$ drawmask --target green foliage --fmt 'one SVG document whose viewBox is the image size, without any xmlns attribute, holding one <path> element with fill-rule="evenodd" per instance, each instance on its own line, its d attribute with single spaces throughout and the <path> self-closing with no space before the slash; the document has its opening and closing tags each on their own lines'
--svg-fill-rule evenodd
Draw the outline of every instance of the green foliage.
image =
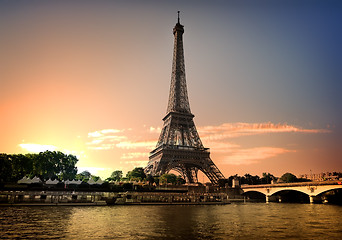
<svg viewBox="0 0 342 240">
<path fill-rule="evenodd" d="M 42 179 L 54 178 L 58 178 L 62 180 L 73 179 L 77 172 L 76 164 L 78 160 L 75 156 L 71 155 L 67 155 L 61 152 L 52 151 L 47 151 L 37 154 L 9 154 L 0 154 L 0 167 L 1 173 L 0 182 L 14 182 L 20 179 L 25 176 L 31 177 L 36 176 L 40 177 Z"/>
<path fill-rule="evenodd" d="M 117 170 L 113 171 L 110 177 L 105 180 L 109 181 L 119 181 L 121 180 L 123 176 L 123 172 L 120 170 Z"/>
<path fill-rule="evenodd" d="M 91 175 L 92 174 L 88 171 L 86 170 L 76 175 L 75 179 L 78 180 L 82 180 L 80 181 L 86 182 L 90 179 Z"/>
<path fill-rule="evenodd" d="M 186 182 L 184 178 L 182 176 L 178 175 L 176 181 L 177 184 L 182 185 L 180 184 L 185 184 Z"/>
<path fill-rule="evenodd" d="M 146 177 L 145 172 L 144 174 L 144 169 L 140 167 L 136 167 L 138 168 L 135 168 L 131 171 L 127 172 L 126 177 L 131 181 L 141 181 L 145 179 Z"/>
<path fill-rule="evenodd" d="M 261 183 L 264 184 L 271 184 L 272 182 L 272 180 L 276 180 L 276 177 L 269 173 L 265 173 L 264 171 L 263 176 L 261 179 Z"/>
<path fill-rule="evenodd" d="M 250 174 L 247 173 L 243 176 L 239 176 L 236 174 L 228 178 L 227 182 L 229 186 L 232 186 L 232 180 L 235 179 L 239 179 L 241 185 L 242 184 L 254 185 L 261 184 L 271 184 L 271 181 L 277 179 L 276 177 L 269 173 L 263 173 L 263 177 L 261 178 L 257 175 L 254 176 Z"/>
<path fill-rule="evenodd" d="M 80 173 L 80 175 L 81 175 L 88 179 L 91 177 L 91 173 L 88 171 L 86 170 Z"/>
<path fill-rule="evenodd" d="M 246 173 L 243 177 L 240 178 L 240 183 L 242 184 L 246 184 L 253 185 L 260 184 L 261 182 L 260 177 L 256 175 L 254 176 Z"/>
<path fill-rule="evenodd" d="M 88 182 L 91 178 L 92 179 L 96 182 L 99 179 L 101 178 L 98 176 L 93 175 L 88 171 L 86 170 L 76 175 L 75 179 L 78 180 L 80 180 L 84 182 Z"/>
<path fill-rule="evenodd" d="M 172 174 L 163 174 L 159 179 L 161 184 L 165 184 L 170 183 L 174 185 L 179 184 L 184 184 L 185 182 L 185 180 L 180 176 L 175 176 L 177 175 L 170 173 Z"/>
<path fill-rule="evenodd" d="M 101 178 L 99 176 L 91 175 L 91 177 L 95 182 Z"/>
<path fill-rule="evenodd" d="M 154 177 L 152 175 L 148 174 L 146 177 L 146 181 L 148 181 L 150 185 L 151 185 L 156 182 Z"/>
<path fill-rule="evenodd" d="M 163 184 L 171 183 L 172 184 L 176 184 L 177 178 L 178 177 L 174 174 L 164 174 L 160 176 L 160 183 Z"/>
<path fill-rule="evenodd" d="M 282 182 L 288 183 L 297 182 L 297 177 L 291 173 L 286 173 L 282 175 L 280 179 Z"/>
</svg>

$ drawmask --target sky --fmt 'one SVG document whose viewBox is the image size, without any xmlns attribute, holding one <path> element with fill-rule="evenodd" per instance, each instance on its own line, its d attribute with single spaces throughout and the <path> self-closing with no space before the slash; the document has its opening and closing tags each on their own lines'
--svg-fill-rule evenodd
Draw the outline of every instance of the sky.
<svg viewBox="0 0 342 240">
<path fill-rule="evenodd" d="M 76 155 L 79 160 L 77 164 L 79 171 L 87 170 L 105 179 L 115 170 L 121 170 L 125 173 L 135 167 L 146 167 L 148 160 L 148 154 L 156 145 L 166 112 L 171 76 L 173 41 L 172 30 L 177 21 L 177 10 L 181 11 L 181 23 L 186 30 L 183 36 L 187 84 L 191 111 L 195 116 L 194 120 L 204 146 L 210 148 L 211 158 L 225 176 L 251 174 L 260 176 L 265 171 L 279 177 L 287 171 L 297 175 L 333 171 L 342 171 L 342 80 L 342 2 L 330 0 L 228 1 L 177 1 L 41 1 L 0 0 L 0 152 L 11 154 L 36 152 L 50 150 Z"/>
</svg>

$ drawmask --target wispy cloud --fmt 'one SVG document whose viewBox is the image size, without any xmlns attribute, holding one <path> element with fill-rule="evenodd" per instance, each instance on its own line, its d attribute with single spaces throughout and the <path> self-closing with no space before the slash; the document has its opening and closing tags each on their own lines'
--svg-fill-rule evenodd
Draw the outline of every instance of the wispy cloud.
<svg viewBox="0 0 342 240">
<path fill-rule="evenodd" d="M 82 173 L 84 171 L 89 171 L 92 175 L 99 176 L 107 176 L 102 178 L 103 179 L 104 179 L 108 176 L 110 176 L 113 171 L 113 169 L 111 168 L 103 168 L 88 166 L 77 166 L 78 170 L 78 173 Z"/>
<path fill-rule="evenodd" d="M 140 141 L 135 142 L 129 141 L 123 141 L 125 142 L 121 142 L 117 144 L 116 143 L 116 147 L 126 149 L 130 149 L 143 148 L 151 150 L 155 147 L 156 143 L 156 141 Z"/>
<path fill-rule="evenodd" d="M 149 160 L 137 160 L 133 161 L 124 161 L 119 163 L 122 164 L 128 165 L 132 167 L 145 167 L 147 165 L 148 161 Z"/>
<path fill-rule="evenodd" d="M 111 129 L 104 129 L 102 130 L 96 131 L 88 133 L 88 137 L 101 137 L 106 135 L 109 134 L 119 133 L 124 131 L 125 130 Z"/>
<path fill-rule="evenodd" d="M 161 132 L 161 128 L 159 127 L 153 127 L 151 126 L 149 130 L 151 133 L 160 133 Z"/>
<path fill-rule="evenodd" d="M 289 150 L 287 146 L 268 146 L 258 143 L 258 146 L 250 147 L 246 148 L 245 146 L 238 144 L 234 142 L 236 138 L 244 136 L 249 136 L 267 134 L 292 133 L 303 134 L 316 134 L 329 133 L 331 130 L 323 129 L 307 129 L 284 123 L 275 124 L 270 122 L 262 123 L 248 123 L 238 122 L 236 123 L 224 123 L 220 125 L 204 126 L 198 128 L 199 133 L 205 146 L 211 148 L 211 152 L 215 155 L 215 160 L 223 164 L 239 165 L 246 164 L 253 164 L 261 161 L 265 159 L 273 158 L 283 154 L 295 152 L 295 148 Z M 105 129 L 88 133 L 88 141 L 87 143 L 88 149 L 101 150 L 117 149 L 121 151 L 121 158 L 124 163 L 141 161 L 147 164 L 148 160 L 148 152 L 154 148 L 156 144 L 158 135 L 161 131 L 161 127 L 149 127 L 145 126 L 138 138 L 130 135 L 133 132 L 137 134 L 136 130 L 130 132 L 118 129 Z"/>
<path fill-rule="evenodd" d="M 212 152 L 225 153 L 234 151 L 236 149 L 240 148 L 241 146 L 237 144 L 229 142 L 225 142 L 221 141 L 220 142 L 216 142 L 211 145 L 210 147 Z M 204 144 L 206 146 L 208 146 L 205 141 Z"/>
<path fill-rule="evenodd" d="M 240 165 L 253 164 L 261 161 L 265 159 L 273 158 L 279 155 L 294 152 L 296 150 L 291 150 L 284 147 L 280 147 L 260 146 L 252 148 L 245 148 L 245 147 L 232 142 L 234 138 L 245 136 L 268 134 L 290 133 L 307 134 L 316 134 L 329 133 L 332 131 L 325 129 L 306 129 L 284 123 L 280 123 L 276 124 L 268 122 L 266 123 L 245 123 L 239 122 L 237 123 L 226 123 L 215 126 L 204 126 L 198 128 L 199 133 L 205 145 L 210 147 L 212 153 L 215 153 L 223 164 Z"/>
<path fill-rule="evenodd" d="M 270 122 L 264 123 L 245 123 L 239 122 L 237 123 L 226 123 L 216 126 L 207 126 L 199 127 L 198 130 L 202 138 L 206 138 L 212 140 L 219 140 L 227 138 L 234 138 L 244 136 L 263 134 L 270 133 L 292 133 L 290 132 L 299 133 L 313 133 L 311 134 L 320 133 L 329 133 L 331 130 L 323 129 L 305 129 L 284 123 L 280 123 L 276 124 Z"/>
<path fill-rule="evenodd" d="M 88 149 L 97 150 L 106 150 L 114 148 L 117 143 L 123 141 L 124 141 L 128 138 L 126 136 L 121 134 L 126 130 L 112 129 L 105 129 L 101 130 L 88 133 L 88 140 L 86 144 L 88 145 Z"/>
<path fill-rule="evenodd" d="M 86 158 L 87 156 L 84 151 L 80 150 L 82 151 L 72 150 L 66 149 L 52 145 L 47 145 L 32 143 L 21 143 L 23 144 L 18 144 L 21 148 L 29 152 L 34 153 L 38 153 L 48 151 L 60 151 L 64 153 L 65 154 L 71 154 L 77 157 L 78 158 L 83 157 L 81 158 Z"/>
<path fill-rule="evenodd" d="M 124 153 L 121 157 L 121 159 L 131 159 L 142 158 L 146 158 L 147 160 L 148 156 L 148 153 L 146 152 L 131 152 L 129 153 Z"/>
<path fill-rule="evenodd" d="M 257 147 L 255 148 L 246 148 L 248 149 L 238 148 L 233 150 L 226 154 L 223 158 L 223 163 L 227 164 L 236 165 L 247 165 L 256 163 L 262 160 L 274 157 L 278 155 L 291 152 L 295 152 L 294 150 L 284 149 L 286 148 L 264 147 Z"/>
<path fill-rule="evenodd" d="M 46 145 L 30 143 L 23 143 L 18 145 L 23 149 L 24 149 L 29 152 L 37 153 L 47 151 L 55 151 L 59 148 L 58 147 L 51 145 Z"/>
</svg>

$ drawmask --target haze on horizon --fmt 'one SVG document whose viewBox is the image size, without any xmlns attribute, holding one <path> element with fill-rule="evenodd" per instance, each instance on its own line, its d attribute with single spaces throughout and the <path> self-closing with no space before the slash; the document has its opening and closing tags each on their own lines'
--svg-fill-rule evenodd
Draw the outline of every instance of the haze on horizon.
<svg viewBox="0 0 342 240">
<path fill-rule="evenodd" d="M 316 1 L 273 1 L 269 0 L 253 1 L 175 1 L 169 2 L 143 1 L 8 1 L 0 0 L 0 81 L 1 85 L 0 104 L 0 153 L 23 153 L 55 150 L 78 155 L 78 170 L 87 170 L 106 179 L 112 171 L 119 169 L 125 172 L 137 166 L 146 166 L 149 152 L 155 147 L 166 111 L 171 72 L 173 44 L 172 29 L 177 20 L 177 11 L 181 10 L 181 22 L 186 29 L 183 36 L 187 84 L 191 111 L 195 116 L 194 120 L 204 145 L 210 148 L 212 159 L 226 177 L 236 174 L 242 175 L 246 173 L 261 175 L 263 171 L 279 176 L 286 172 L 297 174 L 342 171 L 342 123 L 341 98 L 342 34 L 341 29 L 342 3 L 336 0 Z"/>
</svg>

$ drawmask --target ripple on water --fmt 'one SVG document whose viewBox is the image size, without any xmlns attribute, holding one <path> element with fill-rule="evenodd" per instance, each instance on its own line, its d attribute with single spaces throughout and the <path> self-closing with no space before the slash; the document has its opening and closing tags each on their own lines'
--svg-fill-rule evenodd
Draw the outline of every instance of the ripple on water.
<svg viewBox="0 0 342 240">
<path fill-rule="evenodd" d="M 0 213 L 0 230 L 2 239 L 20 238 L 25 239 L 162 239 L 268 239 L 272 238 L 287 239 L 338 239 L 342 236 L 341 215 L 342 206 L 335 206 L 300 204 L 280 204 L 249 203 L 245 204 L 233 204 L 222 206 L 116 206 L 94 207 L 2 207 Z"/>
</svg>

